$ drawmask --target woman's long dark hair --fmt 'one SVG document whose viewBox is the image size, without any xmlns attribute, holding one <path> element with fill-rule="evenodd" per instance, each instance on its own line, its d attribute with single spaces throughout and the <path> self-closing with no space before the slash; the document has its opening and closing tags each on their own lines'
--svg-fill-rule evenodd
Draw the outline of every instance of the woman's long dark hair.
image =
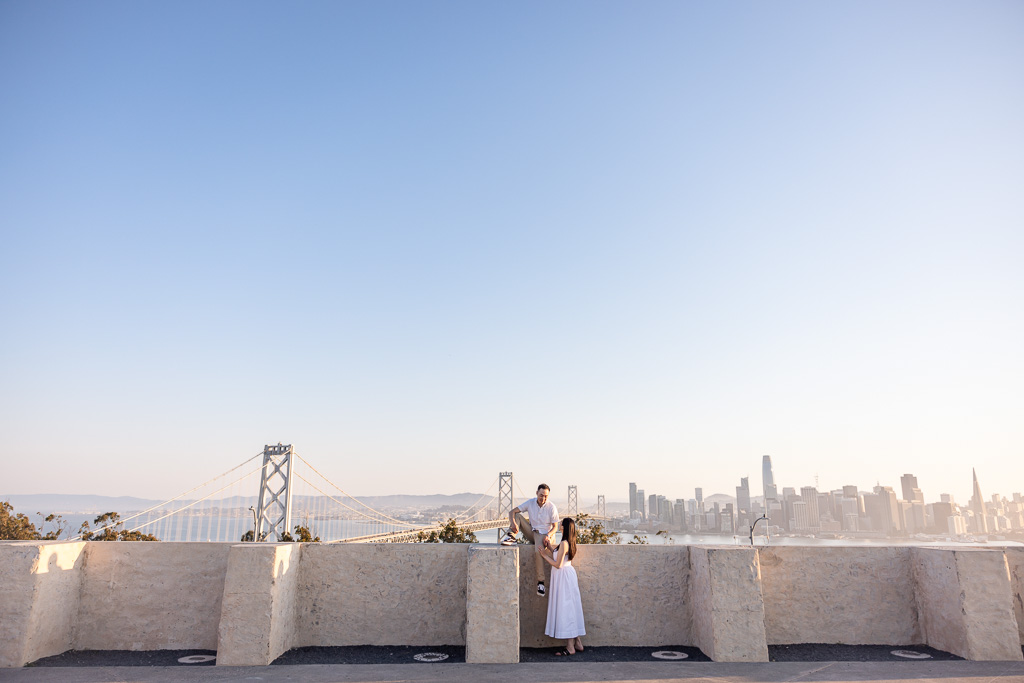
<svg viewBox="0 0 1024 683">
<path fill-rule="evenodd" d="M 562 520 L 562 534 L 561 541 L 568 541 L 568 547 L 567 556 L 569 560 L 573 559 L 576 553 L 577 545 L 577 532 L 574 520 L 570 517 L 567 517 Z"/>
</svg>

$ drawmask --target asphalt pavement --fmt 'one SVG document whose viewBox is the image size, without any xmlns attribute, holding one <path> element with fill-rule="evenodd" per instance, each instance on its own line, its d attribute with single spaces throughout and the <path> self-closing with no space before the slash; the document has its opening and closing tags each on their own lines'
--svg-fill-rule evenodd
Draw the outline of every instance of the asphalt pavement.
<svg viewBox="0 0 1024 683">
<path fill-rule="evenodd" d="M 415 664 L 307 665 L 251 667 L 176 666 L 68 667 L 60 668 L 37 666 L 14 669 L 0 669 L 0 680 L 4 683 L 34 683 L 56 681 L 63 683 L 152 683 L 252 681 L 279 683 L 301 681 L 311 683 L 383 683 L 441 681 L 445 683 L 484 683 L 514 681 L 534 683 L 567 683 L 608 682 L 637 683 L 681 681 L 715 683 L 780 683 L 792 681 L 830 683 L 925 681 L 940 683 L 1024 683 L 1024 662 L 985 662 L 926 660 L 891 662 L 786 662 L 742 664 L 688 661 L 684 660 L 609 662 L 558 661 L 553 657 L 550 663 L 533 662 L 500 665 L 430 662 Z"/>
</svg>

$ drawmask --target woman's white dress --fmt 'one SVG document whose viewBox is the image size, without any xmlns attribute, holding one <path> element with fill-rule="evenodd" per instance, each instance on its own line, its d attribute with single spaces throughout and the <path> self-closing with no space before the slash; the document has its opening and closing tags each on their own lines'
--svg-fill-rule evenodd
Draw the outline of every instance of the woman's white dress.
<svg viewBox="0 0 1024 683">
<path fill-rule="evenodd" d="M 545 635 L 560 639 L 567 639 L 585 635 L 584 620 L 576 570 L 568 558 L 561 568 L 552 567 L 548 595 L 548 608 Z M 555 553 L 555 560 L 557 563 L 559 553 Z"/>
</svg>

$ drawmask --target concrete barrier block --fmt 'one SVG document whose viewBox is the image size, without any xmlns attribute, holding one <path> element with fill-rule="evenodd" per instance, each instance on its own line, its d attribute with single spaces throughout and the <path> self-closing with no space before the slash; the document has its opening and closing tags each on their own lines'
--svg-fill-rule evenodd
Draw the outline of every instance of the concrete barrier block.
<svg viewBox="0 0 1024 683">
<path fill-rule="evenodd" d="M 1008 547 L 1004 550 L 1010 572 L 1011 589 L 1015 616 L 1017 622 L 1021 645 L 1024 645 L 1024 548 L 1016 548 Z"/>
<path fill-rule="evenodd" d="M 299 560 L 301 556 L 301 545 L 288 543 L 274 544 L 253 543 L 231 547 L 228 558 L 218 635 L 217 666 L 254 666 L 267 665 L 296 644 L 298 634 L 296 615 Z"/>
<path fill-rule="evenodd" d="M 466 661 L 470 663 L 518 663 L 520 642 L 519 607 L 519 557 L 518 548 L 489 545 L 474 545 L 469 548 L 467 586 L 466 645 Z"/>
<path fill-rule="evenodd" d="M 765 608 L 765 622 L 768 644 L 814 643 L 908 645 L 923 643 L 915 599 L 913 562 L 910 547 L 870 546 L 866 547 L 775 546 L 758 548 Z"/>
<path fill-rule="evenodd" d="M 438 543 L 390 544 L 309 544 L 303 548 L 298 594 L 299 601 L 300 646 L 411 645 L 465 645 L 467 607 L 466 602 L 468 545 Z"/>
<path fill-rule="evenodd" d="M 230 545 L 198 542 L 182 543 L 119 541 L 115 542 L 90 542 L 85 550 L 80 609 L 75 640 L 75 650 L 124 650 L 139 651 L 169 649 L 216 649 L 225 575 Z"/>
<path fill-rule="evenodd" d="M 641 647 L 691 644 L 688 545 L 598 545 L 580 544 L 572 563 L 577 571 L 587 634 L 583 639 L 584 645 Z M 523 546 L 520 552 L 520 639 L 522 647 L 563 647 L 565 642 L 544 636 L 548 599 L 536 595 L 532 548 Z"/>
<path fill-rule="evenodd" d="M 2 542 L 0 546 L 0 667 L 19 667 L 40 658 L 59 654 L 72 648 L 75 628 L 78 621 L 82 558 L 86 544 L 82 542 Z"/>
<path fill-rule="evenodd" d="M 938 649 L 947 651 L 970 660 L 1022 661 L 1019 629 L 1014 613 L 1009 567 L 1004 552 L 995 550 L 914 548 L 915 580 L 919 614 L 927 644 Z"/>
<path fill-rule="evenodd" d="M 767 662 L 768 658 L 760 568 L 757 550 L 750 548 L 691 547 L 690 551 L 692 591 L 691 614 L 695 643 L 711 660 L 723 662 Z"/>
</svg>

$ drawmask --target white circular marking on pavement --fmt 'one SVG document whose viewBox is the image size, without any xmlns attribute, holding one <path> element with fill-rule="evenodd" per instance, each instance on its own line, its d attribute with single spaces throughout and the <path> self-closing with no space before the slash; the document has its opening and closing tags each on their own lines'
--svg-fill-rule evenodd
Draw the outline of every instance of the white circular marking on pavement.
<svg viewBox="0 0 1024 683">
<path fill-rule="evenodd" d="M 932 655 L 924 653 L 908 650 L 892 650 L 891 654 L 898 657 L 909 659 L 928 659 L 932 658 Z"/>
<path fill-rule="evenodd" d="M 184 664 L 193 664 L 210 662 L 215 660 L 217 656 L 209 655 L 193 655 L 179 658 L 177 661 Z"/>
<path fill-rule="evenodd" d="M 687 653 L 676 651 L 657 651 L 652 653 L 652 657 L 664 660 L 680 660 L 688 658 Z"/>
<path fill-rule="evenodd" d="M 414 655 L 414 659 L 421 662 L 439 662 L 446 659 L 450 656 L 443 653 L 431 652 L 427 652 Z"/>
</svg>

